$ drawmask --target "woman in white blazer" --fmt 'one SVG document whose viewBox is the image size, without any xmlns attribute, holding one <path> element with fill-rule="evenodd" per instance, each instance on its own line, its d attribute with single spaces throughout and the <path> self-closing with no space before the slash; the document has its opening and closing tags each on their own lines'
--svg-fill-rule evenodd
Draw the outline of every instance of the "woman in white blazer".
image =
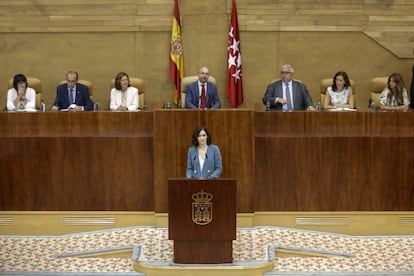
<svg viewBox="0 0 414 276">
<path fill-rule="evenodd" d="M 125 72 L 119 72 L 115 78 L 115 88 L 111 89 L 110 104 L 110 110 L 115 111 L 137 111 L 139 104 L 138 89 L 134 87 L 130 86 L 129 77 Z"/>
<path fill-rule="evenodd" d="M 36 91 L 28 86 L 28 84 L 26 76 L 22 74 L 16 74 L 13 79 L 13 88 L 9 89 L 7 93 L 7 110 L 12 111 L 17 110 L 36 109 Z"/>
</svg>

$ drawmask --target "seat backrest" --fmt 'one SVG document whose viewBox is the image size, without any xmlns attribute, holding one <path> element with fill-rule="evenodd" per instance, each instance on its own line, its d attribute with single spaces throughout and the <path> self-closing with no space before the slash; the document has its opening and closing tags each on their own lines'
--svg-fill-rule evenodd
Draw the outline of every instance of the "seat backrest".
<svg viewBox="0 0 414 276">
<path fill-rule="evenodd" d="M 188 85 L 198 80 L 198 75 L 192 75 L 194 76 L 190 76 L 184 77 L 181 81 L 181 104 L 182 108 L 185 108 L 185 104 L 186 90 Z M 212 76 L 210 75 L 208 79 L 208 82 L 215 84 L 216 84 L 216 79 Z"/>
<path fill-rule="evenodd" d="M 42 85 L 40 79 L 33 77 L 25 77 L 27 78 L 28 86 L 32 88 L 36 91 L 36 108 L 39 109 L 42 98 Z M 8 81 L 8 89 L 9 89 L 13 88 L 13 78 Z"/>
<path fill-rule="evenodd" d="M 84 85 L 88 87 L 90 97 L 92 100 L 93 92 L 93 85 L 91 81 L 85 80 L 78 80 L 77 82 Z M 58 85 L 64 84 L 68 82 L 65 80 L 63 81 L 61 81 Z"/>
<path fill-rule="evenodd" d="M 131 77 L 129 78 L 130 86 L 137 88 L 139 92 L 139 108 L 142 109 L 144 108 L 145 100 L 145 82 L 143 79 L 135 77 Z M 110 87 L 111 89 L 115 87 L 115 79 L 112 79 L 110 83 Z"/>
<path fill-rule="evenodd" d="M 370 89 L 371 99 L 374 100 L 375 104 L 376 107 L 379 108 L 379 104 L 378 100 L 379 96 L 383 90 L 387 87 L 388 81 L 388 77 L 377 77 L 370 80 Z"/>
<path fill-rule="evenodd" d="M 275 79 L 271 81 L 268 85 L 269 85 L 277 81 L 280 81 L 280 77 L 279 79 Z M 296 81 L 300 83 L 304 83 L 302 81 L 297 79 L 293 79 L 293 81 Z"/>
<path fill-rule="evenodd" d="M 325 78 L 327 79 L 322 79 L 320 83 L 320 96 L 321 104 L 323 105 L 325 99 L 326 91 L 328 87 L 332 86 L 332 83 L 333 79 L 331 78 Z M 352 94 L 354 102 L 354 107 L 356 106 L 355 99 L 355 92 L 356 88 L 355 83 L 353 80 L 350 80 L 350 84 L 352 88 Z"/>
</svg>

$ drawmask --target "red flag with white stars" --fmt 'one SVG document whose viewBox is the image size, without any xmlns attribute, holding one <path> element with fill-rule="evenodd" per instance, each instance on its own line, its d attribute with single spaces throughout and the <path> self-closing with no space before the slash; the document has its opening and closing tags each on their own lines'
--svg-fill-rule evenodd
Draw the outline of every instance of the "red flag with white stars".
<svg viewBox="0 0 414 276">
<path fill-rule="evenodd" d="M 240 44 L 239 31 L 237 13 L 236 4 L 235 0 L 232 0 L 232 12 L 231 16 L 230 29 L 228 35 L 228 50 L 227 73 L 227 82 L 226 91 L 227 97 L 233 108 L 237 108 L 239 106 L 243 103 L 242 73 L 242 64 Z"/>
</svg>

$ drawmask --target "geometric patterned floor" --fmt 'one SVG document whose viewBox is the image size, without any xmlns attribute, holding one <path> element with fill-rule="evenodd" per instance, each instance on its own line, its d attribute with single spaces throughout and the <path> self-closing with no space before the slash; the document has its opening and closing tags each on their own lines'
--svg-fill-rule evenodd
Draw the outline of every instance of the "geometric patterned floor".
<svg viewBox="0 0 414 276">
<path fill-rule="evenodd" d="M 353 236 L 279 227 L 237 228 L 237 238 L 233 243 L 233 261 L 274 261 L 274 270 L 266 275 L 285 273 L 338 272 L 353 273 L 360 272 L 365 273 L 380 272 L 386 274 L 409 274 L 414 273 L 414 236 Z M 121 275 L 137 275 L 133 268 L 133 262 L 146 262 L 173 261 L 173 243 L 168 238 L 168 229 L 152 227 L 128 227 L 114 229 L 57 236 L 0 236 L 0 274 L 6 274 L 10 272 L 51 272 L 104 273 L 115 272 Z M 123 249 L 140 248 L 139 252 L 135 251 L 132 257 L 102 258 L 98 257 L 80 258 L 79 254 L 98 252 L 122 250 Z M 276 254 L 277 250 L 302 252 L 321 255 L 317 257 L 281 257 Z"/>
</svg>

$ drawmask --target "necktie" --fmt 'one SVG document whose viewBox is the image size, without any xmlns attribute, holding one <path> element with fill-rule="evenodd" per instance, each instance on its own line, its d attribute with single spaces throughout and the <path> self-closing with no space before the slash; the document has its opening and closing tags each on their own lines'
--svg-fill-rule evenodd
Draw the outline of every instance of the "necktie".
<svg viewBox="0 0 414 276">
<path fill-rule="evenodd" d="M 69 98 L 70 104 L 74 103 L 75 100 L 74 99 L 73 89 L 70 89 Z"/>
<path fill-rule="evenodd" d="M 293 110 L 293 106 L 292 102 L 291 95 L 289 87 L 289 83 L 286 83 L 285 89 L 286 87 L 285 95 L 286 93 L 287 104 L 288 110 Z"/>
<path fill-rule="evenodd" d="M 206 94 L 205 88 L 205 84 L 202 84 L 201 87 L 202 87 L 201 91 L 200 104 L 200 108 L 203 109 L 206 107 L 206 97 L 205 92 Z"/>
</svg>

